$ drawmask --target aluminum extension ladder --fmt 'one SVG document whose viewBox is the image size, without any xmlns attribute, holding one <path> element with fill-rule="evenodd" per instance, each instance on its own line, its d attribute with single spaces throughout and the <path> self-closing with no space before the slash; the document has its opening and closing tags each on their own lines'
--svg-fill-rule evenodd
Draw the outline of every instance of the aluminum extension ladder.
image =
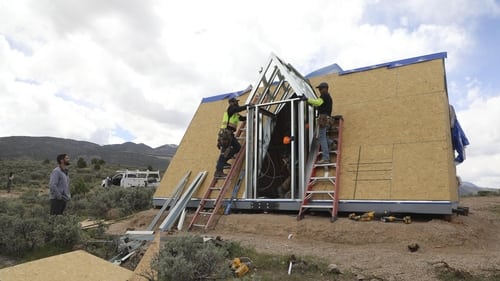
<svg viewBox="0 0 500 281">
<path fill-rule="evenodd" d="M 304 217 L 305 212 L 312 209 L 321 210 L 328 210 L 331 214 L 331 223 L 337 219 L 339 198 L 338 198 L 340 183 L 340 166 L 342 141 L 343 117 L 339 115 L 331 117 L 333 120 L 333 125 L 330 126 L 327 136 L 335 143 L 336 141 L 336 147 L 327 152 L 330 154 L 330 163 L 326 164 L 321 164 L 317 163 L 321 158 L 322 151 L 318 151 L 316 159 L 312 169 L 310 178 L 306 188 L 297 219 L 300 220 Z"/>
</svg>

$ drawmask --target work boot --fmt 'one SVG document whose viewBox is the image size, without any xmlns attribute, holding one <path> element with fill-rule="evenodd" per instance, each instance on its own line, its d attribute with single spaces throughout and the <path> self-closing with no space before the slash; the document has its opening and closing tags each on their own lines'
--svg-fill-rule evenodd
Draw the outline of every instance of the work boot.
<svg viewBox="0 0 500 281">
<path fill-rule="evenodd" d="M 316 164 L 329 164 L 330 162 L 330 160 L 328 159 L 321 159 L 323 160 L 319 160 Z"/>
<path fill-rule="evenodd" d="M 214 175 L 216 178 L 224 178 L 228 175 L 226 174 L 222 171 L 216 171 Z"/>
</svg>

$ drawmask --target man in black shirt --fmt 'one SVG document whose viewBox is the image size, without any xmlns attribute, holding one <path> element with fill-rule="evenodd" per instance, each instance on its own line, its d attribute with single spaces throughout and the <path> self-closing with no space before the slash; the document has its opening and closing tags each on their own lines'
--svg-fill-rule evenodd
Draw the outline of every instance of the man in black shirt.
<svg viewBox="0 0 500 281">
<path fill-rule="evenodd" d="M 330 162 L 329 148 L 328 145 L 327 130 L 330 116 L 332 115 L 333 102 L 329 92 L 329 86 L 326 82 L 322 82 L 316 87 L 320 93 L 320 97 L 316 99 L 309 98 L 307 101 L 309 104 L 317 108 L 318 114 L 319 138 L 322 154 L 322 159 L 316 163 L 320 164 L 326 164 Z"/>
</svg>

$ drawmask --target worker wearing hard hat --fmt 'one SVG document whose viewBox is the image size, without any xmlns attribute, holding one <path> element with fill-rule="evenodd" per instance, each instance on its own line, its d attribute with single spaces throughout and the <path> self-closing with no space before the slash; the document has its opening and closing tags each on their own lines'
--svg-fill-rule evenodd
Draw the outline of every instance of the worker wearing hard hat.
<svg viewBox="0 0 500 281">
<path fill-rule="evenodd" d="M 218 177 L 224 177 L 227 175 L 223 173 L 224 166 L 231 166 L 226 162 L 230 159 L 237 153 L 241 150 L 241 146 L 234 134 L 236 132 L 239 121 L 246 121 L 246 117 L 239 114 L 239 112 L 246 110 L 246 106 L 239 106 L 239 100 L 233 95 L 228 101 L 229 105 L 227 109 L 224 113 L 218 139 L 217 146 L 221 151 L 221 153 L 217 162 L 215 176 Z"/>
</svg>

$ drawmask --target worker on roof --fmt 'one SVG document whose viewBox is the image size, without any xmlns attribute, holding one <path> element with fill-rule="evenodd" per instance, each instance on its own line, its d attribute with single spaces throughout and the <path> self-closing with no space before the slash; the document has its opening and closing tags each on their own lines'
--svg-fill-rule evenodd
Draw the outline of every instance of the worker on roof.
<svg viewBox="0 0 500 281">
<path fill-rule="evenodd" d="M 307 101 L 308 103 L 316 108 L 318 112 L 318 116 L 319 138 L 322 154 L 322 159 L 316 163 L 320 164 L 325 164 L 330 163 L 329 146 L 329 140 L 327 137 L 327 128 L 329 127 L 330 119 L 331 113 L 332 115 L 333 102 L 329 92 L 329 86 L 326 82 L 322 82 L 316 87 L 320 93 L 320 97 L 316 99 L 310 98 L 303 96 L 303 100 Z"/>
<path fill-rule="evenodd" d="M 223 171 L 224 168 L 230 167 L 230 164 L 226 162 L 235 156 L 234 155 L 240 151 L 241 146 L 234 134 L 237 129 L 239 121 L 246 121 L 246 117 L 239 114 L 239 112 L 246 110 L 246 106 L 239 106 L 239 101 L 235 96 L 231 96 L 228 101 L 229 105 L 227 109 L 224 113 L 217 143 L 217 147 L 222 151 L 217 162 L 215 176 L 218 177 L 225 177 L 226 175 Z"/>
</svg>

